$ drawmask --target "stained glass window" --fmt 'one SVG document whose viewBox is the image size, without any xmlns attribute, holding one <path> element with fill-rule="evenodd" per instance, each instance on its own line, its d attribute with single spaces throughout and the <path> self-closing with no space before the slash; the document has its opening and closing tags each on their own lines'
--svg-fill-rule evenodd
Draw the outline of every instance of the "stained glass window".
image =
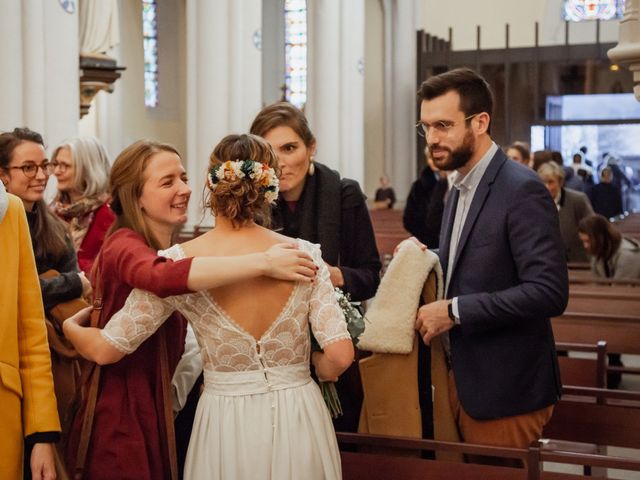
<svg viewBox="0 0 640 480">
<path fill-rule="evenodd" d="M 157 45 L 158 41 L 157 26 L 157 6 L 155 0 L 142 0 L 143 14 L 143 38 L 144 60 L 144 80 L 145 106 L 150 107 L 156 107 L 158 104 L 158 52 Z"/>
<path fill-rule="evenodd" d="M 577 22 L 587 20 L 608 20 L 622 18 L 624 13 L 624 0 L 565 0 L 564 5 L 564 19 Z"/>
<path fill-rule="evenodd" d="M 307 92 L 307 9 L 306 0 L 285 0 L 285 99 L 300 108 L 302 108 L 306 102 Z"/>
</svg>

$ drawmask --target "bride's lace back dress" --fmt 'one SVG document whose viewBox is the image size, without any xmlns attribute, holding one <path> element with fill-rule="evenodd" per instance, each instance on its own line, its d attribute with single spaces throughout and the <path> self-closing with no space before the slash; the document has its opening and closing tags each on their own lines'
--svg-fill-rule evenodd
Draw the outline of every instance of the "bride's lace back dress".
<svg viewBox="0 0 640 480">
<path fill-rule="evenodd" d="M 207 291 L 161 299 L 145 291 L 134 290 L 121 311 L 113 317 L 102 332 L 103 336 L 119 350 L 129 354 L 155 332 L 172 311 L 178 310 L 190 321 L 200 345 L 204 369 L 205 387 L 198 406 L 185 467 L 185 479 L 332 479 L 341 477 L 340 459 L 332 423 L 318 387 L 309 376 L 310 337 L 309 326 L 322 348 L 336 341 L 350 338 L 342 313 L 337 304 L 327 269 L 322 260 L 319 248 L 306 241 L 298 240 L 299 249 L 309 253 L 320 268 L 314 283 L 297 283 L 276 319 L 258 341 L 224 311 Z M 174 259 L 184 258 L 184 252 L 178 244 L 159 254 Z"/>
</svg>

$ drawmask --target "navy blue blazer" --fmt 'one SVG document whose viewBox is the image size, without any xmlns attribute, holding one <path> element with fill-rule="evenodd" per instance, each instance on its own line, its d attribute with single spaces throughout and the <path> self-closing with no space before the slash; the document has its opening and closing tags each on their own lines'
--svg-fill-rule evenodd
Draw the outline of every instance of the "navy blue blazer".
<svg viewBox="0 0 640 480">
<path fill-rule="evenodd" d="M 439 254 L 445 274 L 449 268 L 453 268 L 447 298 L 457 297 L 461 324 L 450 329 L 451 358 L 459 399 L 465 411 L 474 419 L 494 419 L 531 412 L 554 404 L 560 396 L 561 385 L 550 318 L 563 312 L 568 302 L 568 273 L 560 233 L 557 209 L 544 185 L 532 170 L 508 159 L 499 149 L 492 159 L 477 188 L 464 225 L 453 264 L 448 265 L 450 239 L 458 192 L 452 191 L 444 211 Z"/>
</svg>

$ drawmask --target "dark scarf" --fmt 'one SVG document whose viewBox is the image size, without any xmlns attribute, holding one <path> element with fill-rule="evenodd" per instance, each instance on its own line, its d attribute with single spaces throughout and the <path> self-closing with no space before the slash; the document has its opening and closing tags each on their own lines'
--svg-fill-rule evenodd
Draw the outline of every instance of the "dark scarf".
<svg viewBox="0 0 640 480">
<path fill-rule="evenodd" d="M 290 237 L 299 238 L 321 245 L 323 259 L 331 265 L 339 265 L 340 251 L 341 212 L 342 208 L 341 196 L 342 184 L 338 172 L 316 162 L 315 167 L 315 174 L 311 176 L 307 175 L 303 191 L 293 213 L 281 196 L 273 210 L 272 228 Z"/>
</svg>

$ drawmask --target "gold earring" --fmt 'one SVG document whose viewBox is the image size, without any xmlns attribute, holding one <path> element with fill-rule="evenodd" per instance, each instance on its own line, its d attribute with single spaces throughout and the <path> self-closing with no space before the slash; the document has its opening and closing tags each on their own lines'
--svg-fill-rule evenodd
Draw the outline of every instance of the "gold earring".
<svg viewBox="0 0 640 480">
<path fill-rule="evenodd" d="M 311 156 L 310 158 L 310 162 L 308 170 L 308 174 L 309 176 L 313 176 L 315 172 L 314 157 L 315 156 Z"/>
</svg>

